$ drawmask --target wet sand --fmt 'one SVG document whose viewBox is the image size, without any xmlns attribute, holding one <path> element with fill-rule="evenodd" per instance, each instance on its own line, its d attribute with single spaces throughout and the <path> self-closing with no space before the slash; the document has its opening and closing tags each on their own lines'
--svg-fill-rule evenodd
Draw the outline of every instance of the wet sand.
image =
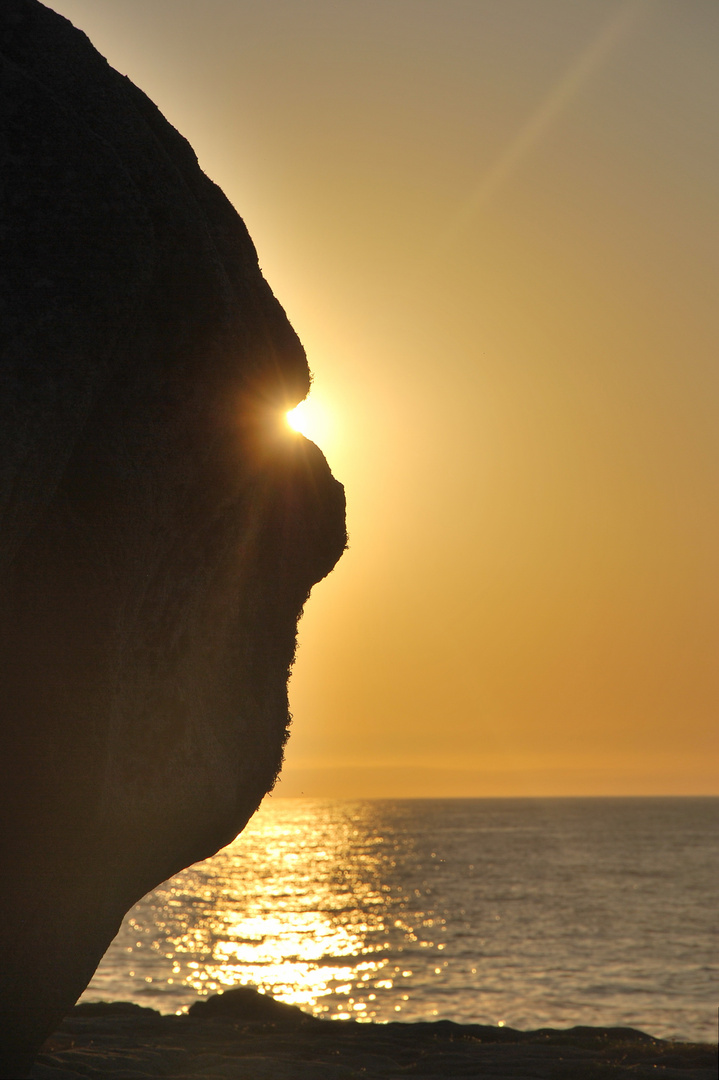
<svg viewBox="0 0 719 1080">
<path fill-rule="evenodd" d="M 246 992 L 242 1001 L 233 1008 L 229 995 L 223 1008 L 215 1008 L 218 998 L 194 1005 L 190 1016 L 165 1015 L 127 1003 L 78 1006 L 48 1041 L 31 1072 L 32 1080 L 119 1080 L 163 1077 L 167 1080 L 225 1078 L 229 1080 L 362 1080 L 409 1077 L 415 1080 L 476 1077 L 485 1080 L 513 1077 L 541 1080 L 609 1080 L 616 1077 L 637 1080 L 717 1080 L 717 1054 L 713 1046 L 661 1041 L 633 1029 L 577 1027 L 565 1030 L 543 1029 L 535 1032 L 450 1022 L 378 1024 L 320 1020 L 265 998 L 256 1008 Z"/>
</svg>

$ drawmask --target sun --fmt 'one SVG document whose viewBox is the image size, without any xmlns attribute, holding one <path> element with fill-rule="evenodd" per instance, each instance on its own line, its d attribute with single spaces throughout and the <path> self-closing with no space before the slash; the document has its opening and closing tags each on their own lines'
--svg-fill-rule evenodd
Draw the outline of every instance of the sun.
<svg viewBox="0 0 719 1080">
<path fill-rule="evenodd" d="M 328 426 L 326 413 L 317 399 L 311 397 L 302 401 L 295 407 L 286 413 L 286 421 L 290 428 L 316 443 L 321 444 L 327 433 Z"/>
<path fill-rule="evenodd" d="M 302 406 L 306 403 L 302 402 L 300 404 L 287 411 L 285 415 L 286 422 L 293 430 L 304 434 L 303 427 Z"/>
</svg>

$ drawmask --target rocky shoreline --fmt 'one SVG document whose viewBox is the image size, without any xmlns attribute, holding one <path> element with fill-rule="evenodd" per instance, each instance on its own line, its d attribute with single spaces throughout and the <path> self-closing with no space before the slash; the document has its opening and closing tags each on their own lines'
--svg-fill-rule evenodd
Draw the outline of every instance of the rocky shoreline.
<svg viewBox="0 0 719 1080">
<path fill-rule="evenodd" d="M 361 1080 L 409 1077 L 419 1080 L 474 1077 L 489 1080 L 512 1077 L 534 1080 L 629 1080 L 716 1080 L 718 1055 L 712 1046 L 662 1041 L 632 1029 L 577 1027 L 565 1030 L 543 1029 L 534 1032 L 449 1022 L 374 1024 L 317 1019 L 245 988 L 197 1002 L 186 1016 L 167 1015 L 129 1003 L 106 1003 L 78 1005 L 44 1046 L 30 1074 L 33 1080 L 143 1080 L 162 1076 L 166 1080 Z"/>
</svg>

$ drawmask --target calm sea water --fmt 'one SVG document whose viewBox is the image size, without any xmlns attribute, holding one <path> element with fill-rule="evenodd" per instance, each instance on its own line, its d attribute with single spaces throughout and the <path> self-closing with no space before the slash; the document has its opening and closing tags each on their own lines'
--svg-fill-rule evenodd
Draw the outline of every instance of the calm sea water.
<svg viewBox="0 0 719 1080">
<path fill-rule="evenodd" d="M 218 855 L 177 875 L 138 903 L 128 915 L 83 999 L 131 1000 L 169 1012 L 184 1011 L 199 996 L 246 983 L 324 1017 L 382 1021 L 447 1019 L 531 1028 L 580 1024 L 634 1026 L 657 1036 L 714 1041 L 719 1000 L 717 889 L 719 882 L 719 799 L 510 799 L 355 801 L 268 798 L 242 835 Z"/>
</svg>

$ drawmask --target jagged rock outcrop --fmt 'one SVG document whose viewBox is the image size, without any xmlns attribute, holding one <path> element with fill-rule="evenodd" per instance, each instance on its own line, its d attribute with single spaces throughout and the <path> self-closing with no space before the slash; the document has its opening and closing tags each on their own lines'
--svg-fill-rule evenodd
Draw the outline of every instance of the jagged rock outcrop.
<svg viewBox="0 0 719 1080">
<path fill-rule="evenodd" d="M 0 1023 L 5 1044 L 4 1075 L 14 1075 L 83 989 L 127 910 L 144 893 L 181 868 L 212 853 L 238 833 L 272 784 L 280 765 L 288 718 L 286 684 L 299 613 L 313 583 L 329 572 L 344 547 L 344 495 L 316 446 L 282 430 L 282 413 L 306 394 L 310 380 L 303 349 L 259 270 L 255 250 L 242 221 L 217 187 L 202 173 L 190 146 L 131 82 L 110 68 L 82 33 L 35 0 L 4 0 L 0 8 L 0 140 L 2 197 L 0 287 L 0 747 L 3 887 L 0 896 Z"/>
</svg>

